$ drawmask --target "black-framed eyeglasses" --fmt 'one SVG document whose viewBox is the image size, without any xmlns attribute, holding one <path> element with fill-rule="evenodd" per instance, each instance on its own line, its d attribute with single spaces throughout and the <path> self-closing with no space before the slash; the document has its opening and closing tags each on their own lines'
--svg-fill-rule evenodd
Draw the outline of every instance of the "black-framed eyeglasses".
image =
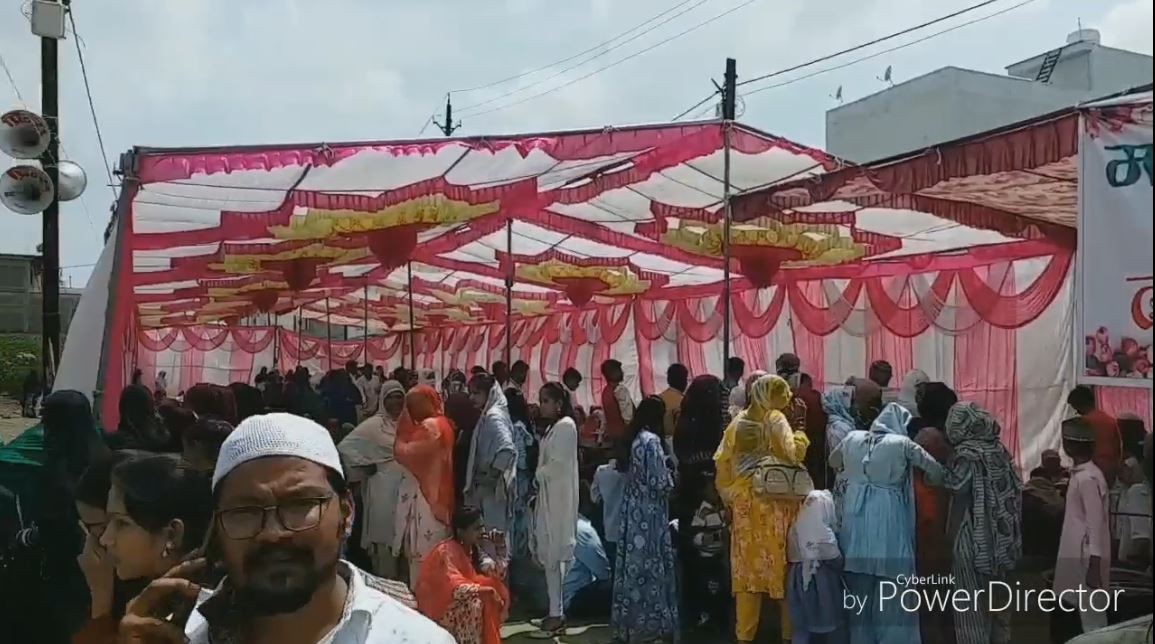
<svg viewBox="0 0 1155 644">
<path fill-rule="evenodd" d="M 223 510 L 217 513 L 217 519 L 220 527 L 228 538 L 236 540 L 245 540 L 254 538 L 262 532 L 267 524 L 269 513 L 275 513 L 282 528 L 291 532 L 302 532 L 315 528 L 320 523 L 325 508 L 335 496 L 328 496 L 286 500 L 271 506 L 242 506 Z"/>
</svg>

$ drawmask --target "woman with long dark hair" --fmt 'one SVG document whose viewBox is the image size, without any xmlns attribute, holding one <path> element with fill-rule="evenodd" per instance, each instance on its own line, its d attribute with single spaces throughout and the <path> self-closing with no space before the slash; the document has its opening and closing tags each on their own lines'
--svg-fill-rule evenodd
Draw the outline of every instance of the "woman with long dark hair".
<svg viewBox="0 0 1155 644">
<path fill-rule="evenodd" d="M 178 455 L 139 453 L 124 456 L 111 468 L 104 526 L 100 527 L 96 545 L 107 565 L 111 565 L 118 583 L 139 587 L 162 576 L 203 543 L 213 513 L 210 474 L 193 470 Z M 114 585 L 94 574 L 97 570 L 86 570 L 92 597 L 94 620 L 73 638 L 73 644 L 114 644 L 117 640 L 117 626 L 124 612 L 115 610 Z M 90 543 L 96 532 L 86 522 Z"/>
<path fill-rule="evenodd" d="M 119 421 L 116 432 L 107 436 L 108 446 L 113 449 L 138 449 L 155 452 L 162 452 L 168 450 L 170 438 L 156 412 L 155 400 L 151 392 L 142 385 L 129 385 L 122 390 L 119 402 Z"/>
<path fill-rule="evenodd" d="M 108 451 L 95 424 L 88 398 L 78 391 L 66 390 L 52 393 L 43 402 L 44 461 L 41 467 L 27 470 L 27 485 L 14 486 L 18 533 L 0 536 L 12 544 L 0 566 L 0 620 L 6 637 L 15 642 L 40 642 L 58 644 L 69 641 L 70 635 L 87 621 L 88 590 L 76 557 L 82 552 L 84 540 L 75 503 L 76 490 L 80 477 L 91 464 L 104 457 Z"/>
<path fill-rule="evenodd" d="M 552 382 L 542 387 L 539 396 L 540 413 L 548 425 L 541 439 L 536 479 L 538 490 L 536 505 L 534 509 L 534 528 L 531 549 L 544 571 L 549 601 L 548 617 L 541 623 L 541 630 L 547 633 L 558 633 L 565 627 L 563 581 L 574 558 L 579 500 L 578 437 L 569 391 L 560 383 Z"/>
<path fill-rule="evenodd" d="M 628 429 L 630 448 L 620 519 L 621 536 L 614 573 L 614 597 L 611 624 L 616 640 L 622 642 L 643 642 L 672 637 L 678 632 L 678 605 L 676 581 L 676 558 L 669 527 L 668 500 L 674 486 L 662 445 L 665 405 L 660 397 L 650 395 L 639 405 Z"/>
</svg>

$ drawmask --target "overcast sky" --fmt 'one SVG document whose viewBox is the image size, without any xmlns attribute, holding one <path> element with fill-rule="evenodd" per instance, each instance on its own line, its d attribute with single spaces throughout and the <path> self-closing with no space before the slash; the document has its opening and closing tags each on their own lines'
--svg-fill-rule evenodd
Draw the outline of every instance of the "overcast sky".
<svg viewBox="0 0 1155 644">
<path fill-rule="evenodd" d="M 177 146 L 414 138 L 435 110 L 440 114 L 446 92 L 498 81 L 583 52 L 664 11 L 678 7 L 646 28 L 663 25 L 570 71 L 560 72 L 594 54 L 503 85 L 454 95 L 465 134 L 497 134 L 666 121 L 712 91 L 711 78 L 720 77 L 726 56 L 737 58 L 740 79 L 788 67 L 957 10 L 976 0 L 327 0 L 73 0 L 74 11 L 110 163 L 134 145 Z M 847 102 L 880 90 L 882 71 L 891 64 L 895 83 L 949 65 L 1002 73 L 1004 65 L 1056 48 L 1078 24 L 1101 29 L 1104 45 L 1152 53 L 1152 0 L 1037 0 L 1012 11 L 880 57 L 749 97 L 741 121 L 818 148 L 824 143 L 824 112 L 835 104 L 832 94 L 842 85 Z M 62 139 L 68 154 L 87 169 L 91 182 L 82 202 L 67 203 L 62 210 L 62 265 L 73 286 L 82 286 L 102 247 L 101 236 L 112 200 L 85 96 L 73 39 L 61 43 Z M 21 0 L 0 0 L 0 52 L 29 108 L 39 105 L 39 45 L 21 16 Z M 32 254 L 40 238 L 40 219 L 0 211 L 0 252 Z M 849 57 L 859 57 L 1018 4 L 1022 0 L 1002 0 L 992 6 Z M 0 112 L 22 104 L 0 70 Z M 735 10 L 695 30 L 598 73 L 592 73 L 730 10 Z M 517 90 L 512 95 L 471 110 L 463 108 Z M 845 59 L 766 82 L 789 80 Z M 531 97 L 587 76 L 538 98 Z"/>
</svg>

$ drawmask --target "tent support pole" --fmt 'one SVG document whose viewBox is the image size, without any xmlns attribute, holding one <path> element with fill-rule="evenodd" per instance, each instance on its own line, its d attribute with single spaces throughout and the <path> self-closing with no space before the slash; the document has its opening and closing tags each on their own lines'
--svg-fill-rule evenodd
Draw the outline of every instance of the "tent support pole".
<svg viewBox="0 0 1155 644">
<path fill-rule="evenodd" d="M 279 329 L 279 327 L 273 323 L 271 313 L 268 312 L 266 321 L 273 336 L 273 363 L 274 371 L 279 371 L 280 365 Z"/>
<path fill-rule="evenodd" d="M 507 365 L 511 364 L 512 356 L 512 328 L 513 318 L 512 314 L 513 306 L 512 290 L 514 281 L 515 269 L 512 246 L 513 232 L 513 219 L 507 219 L 506 234 L 508 264 L 505 282 L 506 291 L 505 350 L 504 360 Z"/>
<path fill-rule="evenodd" d="M 303 334 L 304 330 L 303 321 L 303 305 L 298 308 L 297 323 L 297 335 L 298 367 L 303 365 Z"/>
<path fill-rule="evenodd" d="M 368 333 L 369 309 L 369 294 L 368 281 L 366 281 L 363 293 L 363 347 L 364 361 L 366 365 L 370 363 L 368 347 L 369 336 Z"/>
<path fill-rule="evenodd" d="M 415 327 L 415 316 L 413 294 L 413 283 L 412 262 L 407 262 L 407 286 L 408 308 L 409 327 L 410 353 L 411 368 L 414 372 L 417 369 Z"/>
<path fill-rule="evenodd" d="M 736 117 L 736 59 L 726 58 L 722 110 L 723 146 L 723 272 L 723 369 L 725 370 L 730 357 L 731 345 L 731 229 L 732 214 L 731 193 L 731 139 L 733 123 Z"/>
<path fill-rule="evenodd" d="M 329 372 L 333 369 L 332 336 L 331 322 L 330 299 L 326 296 L 325 301 L 326 329 L 326 336 L 328 360 L 327 361 Z"/>
</svg>

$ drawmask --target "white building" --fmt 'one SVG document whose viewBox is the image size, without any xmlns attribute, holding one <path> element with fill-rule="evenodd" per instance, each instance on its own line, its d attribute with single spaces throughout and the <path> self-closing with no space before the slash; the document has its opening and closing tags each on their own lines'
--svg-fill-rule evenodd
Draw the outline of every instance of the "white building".
<svg viewBox="0 0 1155 644">
<path fill-rule="evenodd" d="M 826 112 L 826 149 L 837 156 L 861 163 L 878 160 L 983 132 L 1066 108 L 1076 104 L 1152 83 L 1152 56 L 1101 46 L 1097 30 L 1086 29 L 1069 34 L 1065 46 L 1007 66 L 1005 76 L 950 66 L 898 84 L 877 93 Z"/>
</svg>

